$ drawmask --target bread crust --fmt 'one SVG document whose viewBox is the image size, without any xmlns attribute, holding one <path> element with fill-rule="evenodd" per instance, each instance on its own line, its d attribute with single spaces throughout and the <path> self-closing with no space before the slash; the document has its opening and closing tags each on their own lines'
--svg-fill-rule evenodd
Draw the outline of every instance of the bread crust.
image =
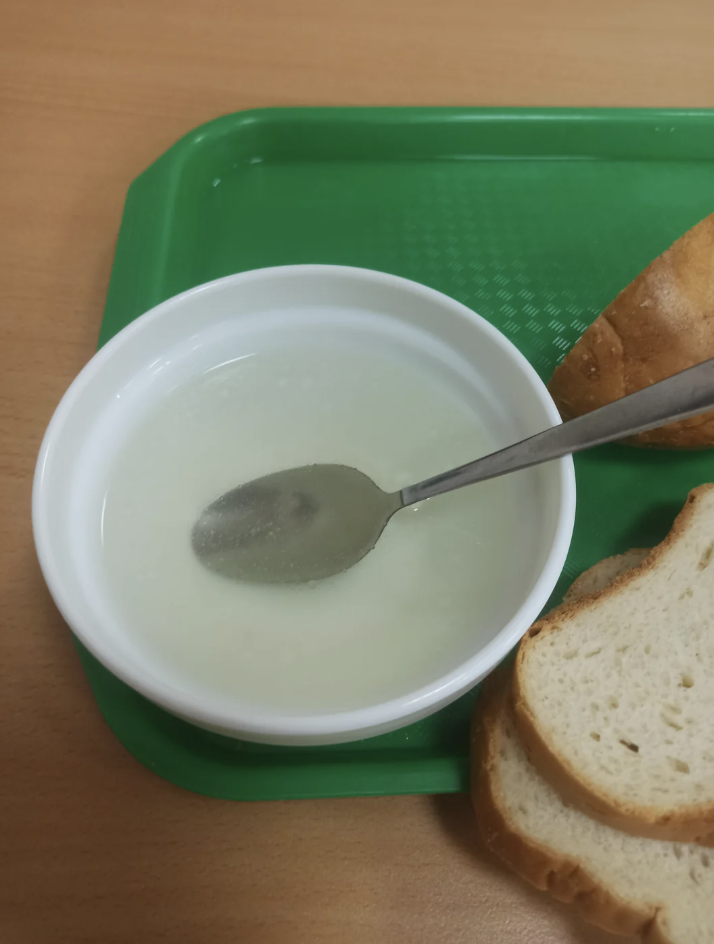
<svg viewBox="0 0 714 944">
<path fill-rule="evenodd" d="M 509 674 L 506 670 L 498 670 L 487 680 L 473 716 L 471 757 L 472 769 L 472 800 L 478 825 L 485 844 L 523 878 L 541 890 L 548 891 L 560 901 L 573 904 L 585 919 L 609 932 L 622 935 L 640 935 L 646 944 L 673 944 L 662 924 L 659 909 L 627 901 L 599 883 L 575 860 L 566 856 L 553 855 L 553 851 L 520 832 L 507 821 L 498 803 L 493 776 L 497 747 L 495 733 L 500 711 L 508 710 Z"/>
<path fill-rule="evenodd" d="M 591 411 L 714 356 L 714 213 L 682 236 L 625 288 L 584 333 L 554 372 L 548 388 L 565 420 Z M 637 435 L 628 441 L 633 445 L 680 449 L 699 449 L 714 446 L 714 411 Z"/>
<path fill-rule="evenodd" d="M 662 813 L 658 808 L 621 803 L 604 790 L 596 789 L 584 780 L 570 763 L 551 749 L 528 703 L 523 682 L 523 675 L 529 649 L 537 638 L 559 630 L 570 617 L 596 605 L 603 598 L 619 594 L 640 575 L 654 568 L 662 557 L 686 530 L 699 502 L 704 495 L 714 490 L 714 484 L 706 484 L 692 490 L 666 538 L 636 567 L 625 572 L 604 589 L 571 604 L 562 606 L 532 626 L 521 641 L 515 663 L 513 677 L 513 709 L 517 730 L 528 755 L 541 774 L 560 794 L 566 802 L 598 821 L 633 835 L 679 842 L 691 842 L 710 847 L 714 846 L 714 804 L 691 805 L 670 813 Z"/>
<path fill-rule="evenodd" d="M 597 591 L 592 587 L 604 589 L 617 576 L 639 565 L 650 552 L 650 549 L 634 548 L 623 553 L 601 560 L 583 572 L 571 585 L 564 595 L 563 603 L 567 605 Z M 610 576 L 609 571 L 615 566 L 616 572 Z"/>
</svg>

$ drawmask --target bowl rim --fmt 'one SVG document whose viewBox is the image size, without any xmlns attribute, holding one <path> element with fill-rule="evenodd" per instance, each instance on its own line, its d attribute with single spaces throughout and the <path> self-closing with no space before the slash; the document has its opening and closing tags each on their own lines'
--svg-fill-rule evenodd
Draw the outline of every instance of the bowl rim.
<svg viewBox="0 0 714 944">
<path fill-rule="evenodd" d="M 203 283 L 169 298 L 137 317 L 101 347 L 73 380 L 57 406 L 44 435 L 37 460 L 32 486 L 32 525 L 36 551 L 43 575 L 57 608 L 77 638 L 106 668 L 136 691 L 172 713 L 209 729 L 235 733 L 239 737 L 291 739 L 370 736 L 370 729 L 389 730 L 423 717 L 454 700 L 490 673 L 515 646 L 543 609 L 562 571 L 571 541 L 575 515 L 575 473 L 571 455 L 555 461 L 559 490 L 556 526 L 544 565 L 531 590 L 514 616 L 488 643 L 454 669 L 413 692 L 373 705 L 343 712 L 291 716 L 251 709 L 246 713 L 230 712 L 201 704 L 200 696 L 190 693 L 183 694 L 149 673 L 141 675 L 87 625 L 59 576 L 50 536 L 49 507 L 44 481 L 47 464 L 77 401 L 116 351 L 129 343 L 150 325 L 191 299 L 255 281 L 296 276 L 342 276 L 383 285 L 419 295 L 466 318 L 507 355 L 517 369 L 522 373 L 554 426 L 561 423 L 557 408 L 540 376 L 516 346 L 486 319 L 450 296 L 410 279 L 370 269 L 340 265 L 306 264 L 254 269 Z"/>
</svg>

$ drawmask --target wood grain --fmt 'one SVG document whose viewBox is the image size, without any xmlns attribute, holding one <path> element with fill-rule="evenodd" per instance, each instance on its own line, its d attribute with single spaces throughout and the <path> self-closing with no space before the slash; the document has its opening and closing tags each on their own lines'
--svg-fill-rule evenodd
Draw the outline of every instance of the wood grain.
<svg viewBox="0 0 714 944">
<path fill-rule="evenodd" d="M 632 0 L 540 0 L 439 0 L 201 0 L 2 0 L 0 7 L 0 913 L 0 940 L 13 944 L 146 941 L 347 944 L 355 942 L 592 943 L 609 939 L 513 879 L 478 847 L 465 798 L 408 798 L 243 805 L 197 798 L 157 779 L 124 752 L 100 719 L 62 623 L 45 591 L 33 554 L 29 515 L 31 476 L 43 430 L 63 390 L 94 350 L 125 191 L 130 181 L 184 131 L 220 113 L 256 106 L 314 104 L 714 105 L 714 7 L 709 0 Z"/>
</svg>

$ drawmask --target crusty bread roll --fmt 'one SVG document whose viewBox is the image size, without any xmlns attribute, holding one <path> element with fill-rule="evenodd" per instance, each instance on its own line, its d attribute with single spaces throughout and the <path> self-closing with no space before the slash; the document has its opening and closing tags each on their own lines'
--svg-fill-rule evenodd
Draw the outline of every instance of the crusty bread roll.
<svg viewBox="0 0 714 944">
<path fill-rule="evenodd" d="M 565 420 L 584 414 L 714 356 L 714 213 L 681 237 L 626 287 L 585 332 L 553 374 L 548 388 Z M 631 444 L 664 448 L 695 449 L 714 446 L 714 411 L 640 434 L 630 440 Z"/>
</svg>

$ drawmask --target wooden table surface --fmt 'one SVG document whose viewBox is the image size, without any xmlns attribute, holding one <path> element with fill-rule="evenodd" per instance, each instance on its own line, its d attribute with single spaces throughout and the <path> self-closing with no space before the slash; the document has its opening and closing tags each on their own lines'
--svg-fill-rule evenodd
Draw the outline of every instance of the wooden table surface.
<svg viewBox="0 0 714 944">
<path fill-rule="evenodd" d="M 574 942 L 592 944 L 615 939 L 589 928 L 570 910 L 523 886 L 478 847 L 466 797 L 395 798 L 241 805 L 194 796 L 158 779 L 126 754 L 99 716 L 70 640 L 41 580 L 31 541 L 29 501 L 34 462 L 45 425 L 64 389 L 95 348 L 124 196 L 129 182 L 184 131 L 221 113 L 257 106 L 319 104 L 457 104 L 714 106 L 714 4 L 709 0 L 500 0 L 169 0 L 0 0 L 0 940 L 3 944 L 169 942 L 292 944 Z"/>
</svg>

